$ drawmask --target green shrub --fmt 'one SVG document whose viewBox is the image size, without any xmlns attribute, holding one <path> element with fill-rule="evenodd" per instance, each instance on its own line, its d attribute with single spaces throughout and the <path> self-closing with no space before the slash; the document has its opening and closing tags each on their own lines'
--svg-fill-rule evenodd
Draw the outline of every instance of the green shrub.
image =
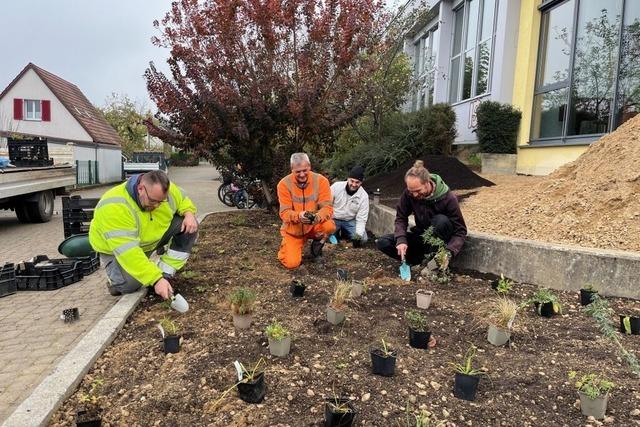
<svg viewBox="0 0 640 427">
<path fill-rule="evenodd" d="M 477 110 L 477 127 L 476 131 L 480 148 L 480 152 L 487 153 L 497 153 L 516 154 L 517 137 L 521 116 L 521 112 L 511 105 L 490 101 L 485 101 L 480 104 Z"/>
<path fill-rule="evenodd" d="M 456 125 L 456 115 L 449 104 L 439 103 L 427 108 L 422 109 L 415 113 L 415 124 L 417 131 L 416 151 L 413 155 L 427 154 L 450 155 L 453 142 L 457 134 Z"/>
<path fill-rule="evenodd" d="M 172 154 L 170 158 L 170 162 L 172 166 L 197 166 L 199 163 L 199 156 L 195 154 L 184 151 L 180 151 Z"/>
</svg>

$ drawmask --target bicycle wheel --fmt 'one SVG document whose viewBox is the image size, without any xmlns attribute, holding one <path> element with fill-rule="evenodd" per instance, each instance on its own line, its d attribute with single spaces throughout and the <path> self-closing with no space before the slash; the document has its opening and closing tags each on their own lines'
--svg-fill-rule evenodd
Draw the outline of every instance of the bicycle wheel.
<svg viewBox="0 0 640 427">
<path fill-rule="evenodd" d="M 249 196 L 248 192 L 244 189 L 241 189 L 234 194 L 233 199 L 234 205 L 239 209 L 246 209 L 248 206 Z"/>
<path fill-rule="evenodd" d="M 235 192 L 231 190 L 230 190 L 224 194 L 223 199 L 223 203 L 227 206 L 231 207 L 235 207 L 234 198 L 234 197 L 237 192 Z"/>
<path fill-rule="evenodd" d="M 220 201 L 224 203 L 224 196 L 230 189 L 230 184 L 221 184 L 218 189 L 217 192 L 218 197 Z"/>
</svg>

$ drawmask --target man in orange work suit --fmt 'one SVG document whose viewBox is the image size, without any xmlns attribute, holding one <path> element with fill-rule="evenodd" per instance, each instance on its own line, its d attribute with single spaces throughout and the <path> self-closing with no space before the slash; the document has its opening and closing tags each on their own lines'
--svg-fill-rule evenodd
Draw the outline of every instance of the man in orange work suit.
<svg viewBox="0 0 640 427">
<path fill-rule="evenodd" d="M 311 171 L 311 165 L 308 155 L 304 153 L 293 153 L 290 162 L 292 173 L 278 182 L 277 190 L 280 208 L 279 214 L 283 222 L 280 232 L 283 238 L 279 250 L 278 257 L 283 266 L 289 269 L 295 269 L 301 264 L 304 245 L 308 239 L 313 239 L 311 246 L 311 253 L 314 259 L 321 256 L 322 248 L 327 237 L 335 232 L 335 224 L 331 218 L 333 214 L 332 195 L 328 179 L 321 175 Z"/>
</svg>

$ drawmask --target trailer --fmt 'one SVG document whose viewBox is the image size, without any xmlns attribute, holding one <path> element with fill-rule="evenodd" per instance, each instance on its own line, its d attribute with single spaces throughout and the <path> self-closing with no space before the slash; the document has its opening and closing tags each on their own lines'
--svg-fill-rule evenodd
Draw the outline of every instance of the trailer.
<svg viewBox="0 0 640 427">
<path fill-rule="evenodd" d="M 126 178 L 132 175 L 157 170 L 167 171 L 167 164 L 163 152 L 134 152 L 130 163 L 129 161 L 123 163 L 124 177 Z"/>
<path fill-rule="evenodd" d="M 47 222 L 52 218 L 55 195 L 67 194 L 67 188 L 72 187 L 76 184 L 76 170 L 71 164 L 37 167 L 21 167 L 0 169 L 0 209 L 15 211 L 20 223 L 38 223 Z"/>
</svg>

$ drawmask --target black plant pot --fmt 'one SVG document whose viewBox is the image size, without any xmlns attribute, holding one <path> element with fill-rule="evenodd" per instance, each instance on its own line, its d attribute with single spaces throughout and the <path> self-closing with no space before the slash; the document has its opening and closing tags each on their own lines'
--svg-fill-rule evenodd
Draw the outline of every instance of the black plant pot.
<svg viewBox="0 0 640 427">
<path fill-rule="evenodd" d="M 630 331 L 632 335 L 640 335 L 640 317 L 628 316 L 629 318 L 630 322 Z M 620 315 L 620 330 L 622 333 L 626 333 L 626 330 L 624 324 L 624 318 L 627 317 L 627 316 Z"/>
<path fill-rule="evenodd" d="M 412 330 L 414 329 L 409 328 L 409 343 L 411 347 L 421 349 L 428 349 L 429 342 L 431 334 L 430 331 L 423 332 Z"/>
<path fill-rule="evenodd" d="M 306 287 L 303 283 L 298 280 L 294 280 L 291 282 L 290 289 L 291 293 L 293 297 L 303 297 Z"/>
<path fill-rule="evenodd" d="M 471 401 L 475 400 L 476 393 L 480 378 L 477 376 L 468 375 L 459 373 L 455 373 L 454 390 L 454 396 L 461 399 Z"/>
<path fill-rule="evenodd" d="M 372 373 L 378 375 L 385 376 L 389 377 L 394 375 L 396 363 L 397 352 L 391 350 L 391 354 L 386 357 L 382 349 L 374 349 L 370 352 L 372 364 Z"/>
<path fill-rule="evenodd" d="M 101 418 L 99 414 L 95 412 L 91 412 L 86 410 L 79 410 L 76 414 L 75 421 L 77 427 L 101 427 Z"/>
<path fill-rule="evenodd" d="M 598 294 L 598 292 L 596 291 L 589 290 L 585 289 L 581 289 L 580 292 L 580 297 L 581 305 L 584 306 L 588 305 L 592 302 L 591 300 L 592 296 Z"/>
<path fill-rule="evenodd" d="M 541 309 L 540 307 L 540 303 L 536 302 L 535 305 L 536 312 L 541 316 L 544 317 L 551 317 L 555 314 L 552 302 L 543 303 Z"/>
<path fill-rule="evenodd" d="M 491 282 L 491 286 L 493 290 L 497 290 L 498 288 L 499 280 L 494 280 Z"/>
<path fill-rule="evenodd" d="M 180 349 L 180 336 L 166 336 L 163 340 L 163 344 L 164 352 L 165 354 L 174 353 L 178 353 Z"/>
<path fill-rule="evenodd" d="M 242 400 L 248 403 L 260 403 L 264 399 L 266 392 L 266 386 L 264 378 L 264 372 L 260 372 L 252 381 L 246 382 L 242 382 L 237 385 L 239 396 Z"/>
<path fill-rule="evenodd" d="M 353 248 L 361 248 L 362 246 L 362 240 L 360 239 L 353 239 L 352 242 Z"/>
<path fill-rule="evenodd" d="M 339 398 L 337 403 L 344 404 L 349 408 L 349 412 L 335 412 L 330 403 L 336 403 L 335 399 L 327 399 L 327 402 L 325 404 L 325 427 L 351 427 L 355 418 L 356 414 L 355 410 L 347 398 Z"/>
</svg>

